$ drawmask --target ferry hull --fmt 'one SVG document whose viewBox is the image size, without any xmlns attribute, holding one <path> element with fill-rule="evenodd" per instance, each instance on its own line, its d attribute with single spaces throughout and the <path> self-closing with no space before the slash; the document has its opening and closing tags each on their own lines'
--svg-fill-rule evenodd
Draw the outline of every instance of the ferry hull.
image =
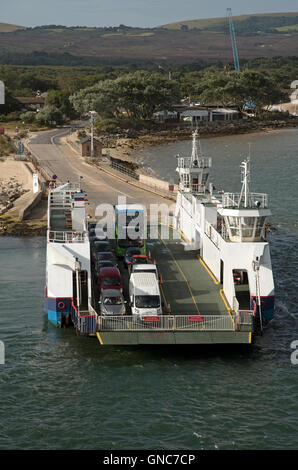
<svg viewBox="0 0 298 470">
<path fill-rule="evenodd" d="M 45 310 L 48 316 L 48 321 L 57 327 L 61 327 L 65 323 L 67 318 L 69 318 L 71 314 L 72 308 L 71 304 L 72 300 L 71 298 L 51 298 L 47 297 L 45 300 Z"/>
<path fill-rule="evenodd" d="M 273 319 L 274 315 L 274 310 L 275 296 L 262 297 L 261 295 L 262 318 L 264 326 L 266 325 Z M 251 297 L 251 309 L 253 310 L 255 309 L 255 305 L 256 299 L 255 297 Z"/>
</svg>

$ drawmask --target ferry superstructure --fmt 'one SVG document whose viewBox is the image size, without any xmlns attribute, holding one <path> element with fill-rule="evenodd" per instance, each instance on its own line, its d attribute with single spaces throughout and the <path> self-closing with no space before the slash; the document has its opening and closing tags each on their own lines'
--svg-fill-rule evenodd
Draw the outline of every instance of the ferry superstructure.
<svg viewBox="0 0 298 470">
<path fill-rule="evenodd" d="M 179 177 L 179 188 L 177 198 L 175 217 L 176 228 L 182 231 L 189 241 L 189 248 L 199 251 L 201 258 L 211 271 L 218 283 L 222 284 L 224 296 L 234 313 L 240 310 L 252 310 L 255 323 L 261 330 L 274 316 L 274 283 L 270 255 L 269 245 L 266 239 L 266 218 L 272 214 L 268 206 L 268 195 L 263 193 L 254 193 L 250 191 L 251 176 L 250 167 L 250 157 L 241 163 L 241 191 L 237 193 L 224 192 L 219 196 L 213 195 L 213 186 L 210 181 L 211 158 L 203 157 L 197 131 L 193 135 L 192 152 L 190 157 L 183 157 L 177 156 L 178 161 L 177 170 Z"/>
<path fill-rule="evenodd" d="M 88 226 L 85 208 L 86 196 L 80 185 L 67 182 L 56 187 L 49 188 L 48 197 L 48 218 L 47 241 L 45 309 L 48 315 L 48 320 L 56 326 L 60 327 L 73 323 L 82 334 L 94 334 L 96 327 L 96 313 L 92 306 L 92 286 L 90 255 L 90 245 L 88 233 Z"/>
</svg>

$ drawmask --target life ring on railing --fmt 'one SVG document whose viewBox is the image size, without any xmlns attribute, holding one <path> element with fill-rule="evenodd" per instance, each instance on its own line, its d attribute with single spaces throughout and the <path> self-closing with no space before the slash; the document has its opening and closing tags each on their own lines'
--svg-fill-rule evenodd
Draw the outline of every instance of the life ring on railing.
<svg viewBox="0 0 298 470">
<path fill-rule="evenodd" d="M 62 310 L 65 308 L 65 303 L 61 301 L 59 302 L 58 303 L 58 307 L 61 311 Z"/>
</svg>

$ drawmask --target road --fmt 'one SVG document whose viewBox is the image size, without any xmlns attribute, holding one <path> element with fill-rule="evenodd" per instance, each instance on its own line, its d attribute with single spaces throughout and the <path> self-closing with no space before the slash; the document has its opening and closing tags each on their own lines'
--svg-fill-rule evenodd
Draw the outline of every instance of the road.
<svg viewBox="0 0 298 470">
<path fill-rule="evenodd" d="M 99 204 L 105 203 L 110 204 L 117 204 L 119 196 L 126 197 L 127 204 L 136 203 L 142 204 L 149 208 L 150 204 L 160 204 L 165 203 L 170 206 L 173 202 L 152 193 L 133 186 L 114 177 L 107 174 L 84 161 L 66 144 L 60 142 L 61 137 L 66 136 L 70 131 L 69 127 L 62 129 L 42 132 L 30 140 L 29 148 L 33 155 L 38 159 L 40 166 L 46 170 L 50 175 L 57 175 L 59 182 L 77 182 L 82 176 L 82 188 L 88 195 L 89 206 L 88 211 L 90 215 L 94 216 L 96 208 Z"/>
</svg>

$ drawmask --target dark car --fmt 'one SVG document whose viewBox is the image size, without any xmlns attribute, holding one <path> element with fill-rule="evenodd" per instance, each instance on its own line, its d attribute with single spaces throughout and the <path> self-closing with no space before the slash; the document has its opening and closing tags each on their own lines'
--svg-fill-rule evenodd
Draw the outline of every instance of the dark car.
<svg viewBox="0 0 298 470">
<path fill-rule="evenodd" d="M 96 258 L 96 254 L 100 252 L 103 252 L 110 251 L 110 245 L 108 241 L 103 241 L 94 241 L 91 246 L 91 255 L 94 261 Z"/>
<path fill-rule="evenodd" d="M 140 255 L 141 253 L 141 252 L 140 248 L 136 247 L 131 247 L 126 250 L 123 261 L 124 261 L 124 265 L 127 269 L 128 265 L 131 263 L 133 255 Z"/>
<path fill-rule="evenodd" d="M 101 268 L 118 267 L 116 260 L 112 259 L 108 260 L 109 259 L 101 259 L 95 263 L 94 272 L 96 276 L 97 279 L 99 275 L 99 273 Z"/>
</svg>

